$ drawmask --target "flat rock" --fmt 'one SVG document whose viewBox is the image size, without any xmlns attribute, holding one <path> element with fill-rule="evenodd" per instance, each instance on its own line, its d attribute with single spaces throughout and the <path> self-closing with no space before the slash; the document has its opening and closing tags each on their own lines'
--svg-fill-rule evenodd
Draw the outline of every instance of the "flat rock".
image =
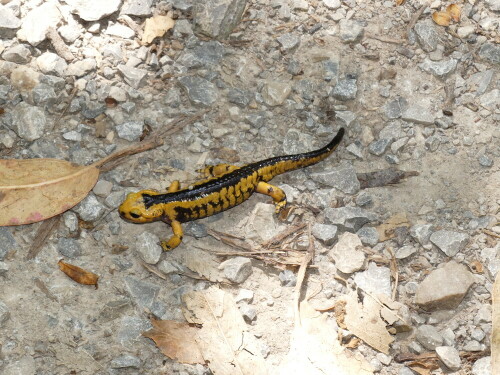
<svg viewBox="0 0 500 375">
<path fill-rule="evenodd" d="M 21 20 L 15 16 L 14 12 L 8 7 L 0 5 L 0 39 L 9 39 L 14 37 L 17 30 L 22 24 Z"/>
<path fill-rule="evenodd" d="M 181 86 L 186 92 L 191 102 L 198 105 L 209 106 L 213 104 L 217 100 L 218 96 L 218 91 L 215 85 L 209 81 L 197 76 L 183 76 L 178 81 Z"/>
<path fill-rule="evenodd" d="M 264 86 L 261 93 L 264 101 L 267 105 L 272 106 L 277 106 L 282 105 L 287 98 L 291 92 L 291 87 L 290 83 L 286 82 L 278 81 L 268 81 Z"/>
<path fill-rule="evenodd" d="M 132 87 L 136 89 L 140 88 L 145 82 L 148 72 L 145 70 L 121 64 L 123 65 L 118 65 L 118 69 L 123 76 L 126 83 Z"/>
<path fill-rule="evenodd" d="M 367 292 L 375 294 L 375 295 L 381 293 L 391 297 L 391 291 L 390 273 L 390 269 L 387 267 L 378 267 L 374 262 L 370 262 L 367 270 L 363 272 L 359 272 L 354 275 L 354 281 L 358 287 Z"/>
<path fill-rule="evenodd" d="M 131 121 L 116 126 L 116 130 L 119 137 L 127 140 L 132 142 L 138 140 L 143 133 L 144 129 L 144 121 Z"/>
<path fill-rule="evenodd" d="M 450 59 L 442 61 L 433 61 L 427 58 L 418 66 L 424 71 L 430 73 L 434 75 L 439 78 L 445 78 L 450 74 L 454 72 L 457 66 L 457 60 L 453 59 Z"/>
<path fill-rule="evenodd" d="M 425 19 L 425 20 L 417 22 L 414 28 L 415 33 L 418 41 L 424 51 L 429 52 L 436 50 L 438 44 L 439 38 L 438 32 L 435 25 L 431 19 Z"/>
<path fill-rule="evenodd" d="M 40 108 L 30 105 L 25 102 L 20 102 L 15 108 L 12 114 L 12 130 L 20 137 L 28 141 L 33 141 L 43 136 L 47 123 L 44 111 Z"/>
<path fill-rule="evenodd" d="M 464 265 L 451 261 L 444 266 L 431 272 L 420 284 L 417 289 L 415 302 L 421 307 L 429 311 L 443 309 L 452 309 L 458 306 L 466 294 L 469 289 L 475 281 L 473 275 Z"/>
<path fill-rule="evenodd" d="M 330 250 L 329 255 L 334 262 L 338 270 L 346 274 L 350 274 L 360 270 L 364 264 L 366 256 L 362 250 L 363 246 L 359 238 L 356 234 L 348 233 L 348 232 L 341 235 L 336 245 Z"/>
<path fill-rule="evenodd" d="M 160 291 L 160 287 L 158 285 L 143 281 L 130 276 L 125 276 L 125 283 L 127 290 L 130 295 L 136 302 L 139 306 L 144 307 L 150 309 L 152 308 L 157 296 Z"/>
<path fill-rule="evenodd" d="M 21 28 L 18 32 L 17 35 L 20 40 L 28 41 L 31 45 L 35 46 L 46 39 L 47 32 L 50 27 L 57 28 L 58 23 L 62 20 L 62 16 L 58 8 L 58 2 L 54 1 L 48 1 L 30 11 L 23 19 Z"/>
<path fill-rule="evenodd" d="M 464 233 L 446 230 L 440 230 L 433 233 L 430 237 L 430 241 L 435 245 L 448 256 L 451 257 L 455 255 L 460 251 L 464 249 L 469 239 L 468 235 Z"/>
<path fill-rule="evenodd" d="M 121 0 L 108 0 L 104 1 L 100 0 L 66 0 L 65 2 L 70 6 L 71 12 L 77 14 L 81 18 L 86 21 L 97 21 L 118 11 L 121 4 Z"/>
<path fill-rule="evenodd" d="M 377 216 L 374 214 L 364 209 L 356 207 L 341 207 L 339 208 L 327 208 L 325 211 L 325 219 L 326 223 L 336 225 L 343 231 L 357 232 L 362 226 L 372 221 L 377 220 Z"/>
<path fill-rule="evenodd" d="M 31 57 L 31 52 L 29 48 L 22 44 L 18 44 L 5 50 L 2 55 L 2 57 L 4 60 L 19 64 L 24 64 L 28 63 Z"/>
<path fill-rule="evenodd" d="M 498 65 L 500 64 L 500 46 L 490 43 L 484 43 L 480 48 L 478 52 L 479 56 L 483 59 L 492 63 Z"/>
<path fill-rule="evenodd" d="M 442 336 L 439 332 L 436 327 L 429 325 L 425 325 L 420 326 L 416 331 L 415 337 L 418 342 L 428 350 L 433 350 L 437 347 L 441 346 L 444 340 Z"/>
<path fill-rule="evenodd" d="M 81 77 L 89 73 L 95 69 L 96 69 L 97 65 L 96 60 L 93 58 L 87 58 L 80 61 L 77 61 L 72 63 L 68 65 L 66 71 L 66 75 L 70 76 Z"/>
<path fill-rule="evenodd" d="M 83 221 L 90 222 L 96 220 L 102 216 L 106 210 L 105 206 L 100 203 L 97 199 L 94 194 L 90 194 L 76 206 L 73 209 L 79 216 Z"/>
<path fill-rule="evenodd" d="M 223 270 L 226 278 L 232 282 L 239 284 L 245 281 L 252 273 L 252 263 L 250 259 L 245 257 L 235 257 L 229 259 L 225 261 L 219 265 L 219 269 Z"/>
<path fill-rule="evenodd" d="M 228 38 L 232 31 L 239 23 L 243 14 L 247 1 L 245 0 L 215 0 L 211 1 L 195 1 L 193 12 L 194 30 L 195 32 L 215 39 L 224 39 Z"/>
<path fill-rule="evenodd" d="M 435 348 L 436 353 L 441 361 L 446 365 L 446 367 L 453 371 L 458 371 L 461 366 L 461 361 L 460 356 L 458 350 L 453 347 L 449 346 L 439 346 Z"/>
<path fill-rule="evenodd" d="M 355 21 L 342 19 L 339 23 L 340 29 L 339 35 L 343 43 L 354 43 L 359 41 L 362 37 L 364 32 L 364 28 L 360 24 Z"/>
<path fill-rule="evenodd" d="M 319 172 L 315 173 L 311 173 L 310 177 L 315 181 L 323 184 L 337 189 L 345 193 L 350 194 L 356 194 L 360 189 L 360 183 L 356 176 L 356 172 L 354 168 L 351 164 L 345 164 L 340 166 Z"/>
<path fill-rule="evenodd" d="M 129 15 L 140 17 L 150 16 L 152 14 L 152 10 L 153 0 L 125 0 L 120 10 L 120 14 L 124 14 Z"/>
<path fill-rule="evenodd" d="M 357 90 L 357 80 L 350 78 L 346 78 L 344 79 L 340 79 L 333 89 L 331 93 L 332 96 L 337 99 L 343 101 L 351 100 L 356 98 Z"/>
<path fill-rule="evenodd" d="M 410 229 L 410 235 L 415 239 L 423 246 L 428 244 L 430 240 L 430 237 L 435 227 L 431 224 L 414 224 Z"/>
<path fill-rule="evenodd" d="M 430 112 L 430 111 L 416 104 L 409 104 L 402 114 L 402 119 L 406 121 L 412 122 L 425 125 L 430 125 L 434 124 L 434 116 Z"/>
</svg>

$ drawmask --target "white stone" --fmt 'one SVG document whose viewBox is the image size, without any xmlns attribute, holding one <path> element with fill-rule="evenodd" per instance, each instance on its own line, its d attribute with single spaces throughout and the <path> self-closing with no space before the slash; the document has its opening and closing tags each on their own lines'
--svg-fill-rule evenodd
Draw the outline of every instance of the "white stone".
<svg viewBox="0 0 500 375">
<path fill-rule="evenodd" d="M 28 41 L 31 45 L 35 46 L 46 39 L 46 34 L 49 28 L 52 27 L 56 28 L 62 17 L 60 12 L 57 6 L 57 2 L 50 1 L 44 3 L 38 7 L 37 7 L 32 10 L 24 17 L 21 29 L 17 33 L 18 38 L 22 40 Z"/>
<path fill-rule="evenodd" d="M 51 52 L 45 52 L 38 57 L 36 61 L 38 66 L 42 73 L 47 74 L 59 76 L 63 76 L 67 67 L 67 62 L 56 54 Z"/>
<path fill-rule="evenodd" d="M 105 30 L 105 34 L 112 35 L 110 36 L 115 36 L 127 39 L 133 38 L 135 36 L 135 32 L 127 26 L 117 23 L 110 26 Z"/>
<path fill-rule="evenodd" d="M 329 253 L 330 256 L 335 263 L 338 270 L 344 273 L 349 274 L 358 271 L 363 267 L 365 260 L 365 254 L 362 250 L 363 246 L 358 235 L 347 232 L 341 236 L 336 244 Z"/>
<path fill-rule="evenodd" d="M 101 19 L 119 10 L 121 4 L 121 0 L 64 0 L 71 8 L 72 12 L 79 15 L 83 20 L 88 21 L 96 21 Z"/>
</svg>

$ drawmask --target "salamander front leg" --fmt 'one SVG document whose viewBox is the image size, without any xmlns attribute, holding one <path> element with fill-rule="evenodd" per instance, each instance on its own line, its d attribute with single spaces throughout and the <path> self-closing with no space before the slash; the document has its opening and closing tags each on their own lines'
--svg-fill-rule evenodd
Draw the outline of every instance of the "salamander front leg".
<svg viewBox="0 0 500 375">
<path fill-rule="evenodd" d="M 286 195 L 284 191 L 278 187 L 274 186 L 262 181 L 257 184 L 256 192 L 267 195 L 273 198 L 274 203 L 276 208 L 276 213 L 278 213 L 285 207 L 287 202 L 286 199 Z"/>
<path fill-rule="evenodd" d="M 179 189 L 180 191 L 180 184 L 179 180 L 174 180 L 170 185 L 167 190 L 168 193 L 177 192 Z"/>
<path fill-rule="evenodd" d="M 183 232 L 182 227 L 180 222 L 176 221 L 172 221 L 170 224 L 172 228 L 173 232 L 173 236 L 167 241 L 161 241 L 161 245 L 164 250 L 167 251 L 171 250 L 179 246 L 182 241 L 183 237 Z"/>
<path fill-rule="evenodd" d="M 216 177 L 234 171 L 234 170 L 240 168 L 238 167 L 233 165 L 227 164 L 220 164 L 216 165 L 207 165 L 203 168 L 195 171 L 199 173 L 203 176 L 208 178 L 209 177 Z"/>
</svg>

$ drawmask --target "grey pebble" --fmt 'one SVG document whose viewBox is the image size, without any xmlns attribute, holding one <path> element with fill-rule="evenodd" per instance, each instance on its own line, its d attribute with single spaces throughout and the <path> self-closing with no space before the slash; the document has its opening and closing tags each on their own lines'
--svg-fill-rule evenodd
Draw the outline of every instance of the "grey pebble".
<svg viewBox="0 0 500 375">
<path fill-rule="evenodd" d="M 378 232 L 375 228 L 371 227 L 363 227 L 356 233 L 363 244 L 366 245 L 373 247 L 377 244 L 379 240 L 379 236 Z"/>
<path fill-rule="evenodd" d="M 243 282 L 251 275 L 253 271 L 252 264 L 251 260 L 245 257 L 234 257 L 225 261 L 219 265 L 219 269 L 222 269 L 226 278 L 230 281 L 238 284 Z"/>
<path fill-rule="evenodd" d="M 438 44 L 439 38 L 438 32 L 432 20 L 430 19 L 425 19 L 425 20 L 417 22 L 414 27 L 414 30 L 418 41 L 424 51 L 429 52 L 436 50 Z"/>
<path fill-rule="evenodd" d="M 436 353 L 439 358 L 446 366 L 448 368 L 453 371 L 458 371 L 461 367 L 461 361 L 460 356 L 458 350 L 450 346 L 439 346 L 435 348 Z"/>
<path fill-rule="evenodd" d="M 210 106 L 217 100 L 218 96 L 218 92 L 216 86 L 212 83 L 200 77 L 194 76 L 183 76 L 178 81 L 181 86 L 186 92 L 189 98 L 193 104 L 197 105 Z"/>
<path fill-rule="evenodd" d="M 74 62 L 68 65 L 66 69 L 66 75 L 69 76 L 82 77 L 96 69 L 97 65 L 95 58 L 87 58 L 82 60 Z"/>
<path fill-rule="evenodd" d="M 357 232 L 362 226 L 372 221 L 377 220 L 377 216 L 374 214 L 364 209 L 356 207 L 342 207 L 338 208 L 327 208 L 325 211 L 325 220 L 327 224 L 337 225 L 341 230 L 346 231 Z"/>
<path fill-rule="evenodd" d="M 82 220 L 87 222 L 91 222 L 101 217 L 104 213 L 106 209 L 97 199 L 94 194 L 90 194 L 76 206 L 72 210 L 77 213 Z"/>
<path fill-rule="evenodd" d="M 144 85 L 148 72 L 145 70 L 122 64 L 117 67 L 123 76 L 126 83 L 132 87 L 137 89 Z"/>
<path fill-rule="evenodd" d="M 429 244 L 430 238 L 431 235 L 434 229 L 433 225 L 431 224 L 416 224 L 410 228 L 410 235 L 415 239 L 423 246 Z"/>
<path fill-rule="evenodd" d="M 257 313 L 256 308 L 244 302 L 242 303 L 241 303 L 239 307 L 238 307 L 245 321 L 249 323 L 255 320 L 257 316 Z"/>
<path fill-rule="evenodd" d="M 466 244 L 468 243 L 469 237 L 468 235 L 464 233 L 447 230 L 440 230 L 431 234 L 430 241 L 435 245 L 448 256 L 451 257 L 455 256 L 458 252 L 464 249 Z"/>
<path fill-rule="evenodd" d="M 125 0 L 122 5 L 120 11 L 120 15 L 124 14 L 129 15 L 141 17 L 150 16 L 152 13 L 152 7 L 154 0 Z"/>
<path fill-rule="evenodd" d="M 141 257 L 146 263 L 151 264 L 156 264 L 159 260 L 163 250 L 159 243 L 160 243 L 160 239 L 156 235 L 149 232 L 142 232 L 136 239 L 136 248 Z"/>
<path fill-rule="evenodd" d="M 143 281 L 135 278 L 131 276 L 126 276 L 124 279 L 127 290 L 130 295 L 136 302 L 139 306 L 147 308 L 151 310 L 159 292 L 160 288 L 158 285 Z"/>
<path fill-rule="evenodd" d="M 388 267 L 378 267 L 374 262 L 370 262 L 366 271 L 361 272 L 357 272 L 354 276 L 354 281 L 358 287 L 369 293 L 382 293 L 391 296 L 391 273 Z"/>
<path fill-rule="evenodd" d="M 97 196 L 105 198 L 110 194 L 113 187 L 113 183 L 109 181 L 105 180 L 99 180 L 95 185 L 92 191 Z"/>
<path fill-rule="evenodd" d="M 227 94 L 228 100 L 229 102 L 237 105 L 241 107 L 245 107 L 249 104 L 253 97 L 250 91 L 235 88 L 237 89 L 230 89 Z"/>
<path fill-rule="evenodd" d="M 342 19 L 339 23 L 340 28 L 339 35 L 343 43 L 354 43 L 359 41 L 362 37 L 364 32 L 364 28 L 358 23 L 354 21 Z"/>
<path fill-rule="evenodd" d="M 492 375 L 491 366 L 491 358 L 490 356 L 486 356 L 481 358 L 476 361 L 472 367 L 472 375 Z"/>
<path fill-rule="evenodd" d="M 356 196 L 355 201 L 356 205 L 357 205 L 361 207 L 369 206 L 373 201 L 373 200 L 372 196 L 365 192 L 362 192 Z"/>
<path fill-rule="evenodd" d="M 13 109 L 12 124 L 11 129 L 21 138 L 28 141 L 33 141 L 43 136 L 44 135 L 47 122 L 46 120 L 45 113 L 42 109 L 34 106 L 31 106 L 25 102 L 21 102 Z"/>
<path fill-rule="evenodd" d="M 336 226 L 327 224 L 315 223 L 312 228 L 312 232 L 313 236 L 322 242 L 327 246 L 332 245 L 335 241 L 337 237 L 337 233 L 338 231 Z"/>
<path fill-rule="evenodd" d="M 187 50 L 184 54 L 181 55 L 177 61 L 179 63 L 186 67 L 191 69 L 204 67 L 205 68 L 210 68 L 213 66 L 217 66 L 222 58 L 224 57 L 225 52 L 225 48 L 220 42 L 216 41 L 211 41 L 202 43 L 191 50 Z"/>
<path fill-rule="evenodd" d="M 290 270 L 285 270 L 279 273 L 279 278 L 282 286 L 290 287 L 294 287 L 296 285 L 297 279 L 295 273 Z"/>
<path fill-rule="evenodd" d="M 138 140 L 143 133 L 144 129 L 144 121 L 130 121 L 132 122 L 127 122 L 116 126 L 115 128 L 117 132 L 119 138 L 121 138 L 132 142 Z"/>
<path fill-rule="evenodd" d="M 198 1 L 194 2 L 193 15 L 194 24 L 196 33 L 198 33 L 214 39 L 227 39 L 235 27 L 239 24 L 247 3 L 246 0 L 222 0 L 214 2 L 208 2 Z"/>
<path fill-rule="evenodd" d="M 432 61 L 427 58 L 418 66 L 424 71 L 430 73 L 439 78 L 446 78 L 450 74 L 454 72 L 457 66 L 457 60 L 453 59 L 450 59 L 442 61 Z"/>
<path fill-rule="evenodd" d="M 478 52 L 479 56 L 483 59 L 492 63 L 498 65 L 500 64 L 500 46 L 490 43 L 484 43 L 480 48 Z"/>
<path fill-rule="evenodd" d="M 9 252 L 13 250 L 17 247 L 17 243 L 13 236 L 12 237 L 11 230 L 7 227 L 0 227 L 0 260 L 3 260 L 7 254 Z"/>
<path fill-rule="evenodd" d="M 420 124 L 426 125 L 430 125 L 434 124 L 434 117 L 430 114 L 428 110 L 416 104 L 411 104 L 403 111 L 402 118 L 403 120 Z"/>
<path fill-rule="evenodd" d="M 337 99 L 343 101 L 351 100 L 356 98 L 357 90 L 357 79 L 347 78 L 346 79 L 342 79 L 338 81 L 338 82 L 333 89 L 331 93 L 332 96 Z"/>
<path fill-rule="evenodd" d="M 417 252 L 417 250 L 415 247 L 408 245 L 397 249 L 395 253 L 396 260 L 397 259 L 404 259 L 409 257 Z"/>
<path fill-rule="evenodd" d="M 442 346 L 443 342 L 443 338 L 439 332 L 436 327 L 429 325 L 423 325 L 417 328 L 415 337 L 418 342 L 423 345 L 426 349 L 431 350 L 435 350 L 436 347 Z"/>
<path fill-rule="evenodd" d="M 481 154 L 478 159 L 480 165 L 488 168 L 493 166 L 493 159 L 492 159 L 488 156 L 485 154 Z"/>
<path fill-rule="evenodd" d="M 202 238 L 207 236 L 207 229 L 205 225 L 201 223 L 195 222 L 191 221 L 193 222 L 189 222 L 184 225 L 184 233 L 187 235 L 197 238 L 197 239 Z"/>
<path fill-rule="evenodd" d="M 402 114 L 403 111 L 407 108 L 408 104 L 407 100 L 401 97 L 397 97 L 397 98 L 389 102 L 384 106 L 385 114 L 389 119 L 393 119 L 400 118 Z"/>
<path fill-rule="evenodd" d="M 379 156 L 383 154 L 385 152 L 392 142 L 392 140 L 390 139 L 380 139 L 371 143 L 370 144 L 368 148 L 369 152 L 373 154 L 374 155 Z"/>
<path fill-rule="evenodd" d="M 339 61 L 329 59 L 322 62 L 323 69 L 323 79 L 328 82 L 333 81 L 334 84 L 338 81 L 339 71 Z"/>
<path fill-rule="evenodd" d="M 16 31 L 21 25 L 21 20 L 15 16 L 14 12 L 9 8 L 5 6 L 0 6 L 0 39 L 9 39 L 15 37 Z"/>
<path fill-rule="evenodd" d="M 82 253 L 80 243 L 74 239 L 70 238 L 60 238 L 58 241 L 57 245 L 57 249 L 60 254 L 66 257 L 71 258 L 75 258 L 80 257 Z"/>
<path fill-rule="evenodd" d="M 280 36 L 276 39 L 278 42 L 287 53 L 291 53 L 292 52 L 299 46 L 300 42 L 300 37 L 297 35 L 293 33 L 287 33 Z"/>
<path fill-rule="evenodd" d="M 2 54 L 2 58 L 7 61 L 13 62 L 19 64 L 25 64 L 29 62 L 31 57 L 31 52 L 29 48 L 22 44 L 18 44 L 5 50 Z"/>
</svg>

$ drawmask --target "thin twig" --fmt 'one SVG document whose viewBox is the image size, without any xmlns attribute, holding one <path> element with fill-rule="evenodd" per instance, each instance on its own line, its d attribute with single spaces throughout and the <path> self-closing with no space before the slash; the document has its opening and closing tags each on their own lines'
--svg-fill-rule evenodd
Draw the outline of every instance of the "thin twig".
<svg viewBox="0 0 500 375">
<path fill-rule="evenodd" d="M 47 37 L 51 42 L 54 49 L 58 55 L 68 62 L 72 62 L 75 58 L 69 48 L 64 42 L 61 37 L 58 33 L 53 27 L 49 27 L 46 34 Z"/>
<path fill-rule="evenodd" d="M 52 232 L 56 227 L 59 222 L 61 215 L 57 215 L 42 222 L 34 238 L 31 246 L 25 258 L 27 260 L 31 260 L 35 258 L 38 254 L 41 249 L 46 242 Z"/>
<path fill-rule="evenodd" d="M 392 300 L 396 300 L 396 296 L 399 280 L 399 272 L 398 270 L 396 258 L 392 248 L 388 247 L 387 250 L 390 254 L 391 255 L 390 264 L 390 268 L 392 275 L 394 279 L 394 285 L 392 291 Z"/>
<path fill-rule="evenodd" d="M 309 264 L 312 260 L 314 256 L 314 240 L 311 231 L 311 226 L 309 223 L 308 228 L 309 246 L 307 250 L 306 255 L 302 261 L 299 270 L 297 274 L 297 280 L 295 290 L 294 302 L 295 320 L 296 327 L 301 326 L 300 311 L 300 301 L 301 291 L 305 276 L 307 268 Z"/>
<path fill-rule="evenodd" d="M 272 246 L 270 245 L 278 244 L 282 242 L 284 238 L 288 237 L 289 235 L 297 233 L 297 232 L 302 229 L 306 226 L 306 223 L 296 225 L 286 229 L 260 245 L 265 248 Z"/>
<path fill-rule="evenodd" d="M 395 39 L 383 36 L 377 35 L 369 35 L 371 36 L 367 36 L 367 38 L 376 40 L 387 43 L 396 44 L 400 45 L 405 43 L 405 41 L 401 39 Z"/>
<path fill-rule="evenodd" d="M 427 2 L 426 4 L 422 5 L 412 17 L 409 22 L 407 28 L 407 36 L 408 36 L 418 20 L 422 14 L 428 6 Z"/>
<path fill-rule="evenodd" d="M 168 126 L 153 133 L 144 140 L 136 144 L 117 151 L 110 155 L 92 164 L 94 166 L 98 168 L 102 171 L 108 171 L 116 166 L 116 162 L 124 157 L 142 152 L 161 146 L 164 142 L 163 137 L 172 134 L 176 132 L 185 126 L 193 123 L 209 111 L 207 110 L 203 110 L 191 116 L 181 116 L 168 124 Z"/>
<path fill-rule="evenodd" d="M 66 113 L 70 106 L 72 101 L 74 98 L 78 90 L 76 86 L 72 88 L 72 90 L 67 103 L 63 111 L 59 116 L 52 127 L 51 131 L 52 130 L 58 129 L 57 128 L 62 118 Z"/>
</svg>

